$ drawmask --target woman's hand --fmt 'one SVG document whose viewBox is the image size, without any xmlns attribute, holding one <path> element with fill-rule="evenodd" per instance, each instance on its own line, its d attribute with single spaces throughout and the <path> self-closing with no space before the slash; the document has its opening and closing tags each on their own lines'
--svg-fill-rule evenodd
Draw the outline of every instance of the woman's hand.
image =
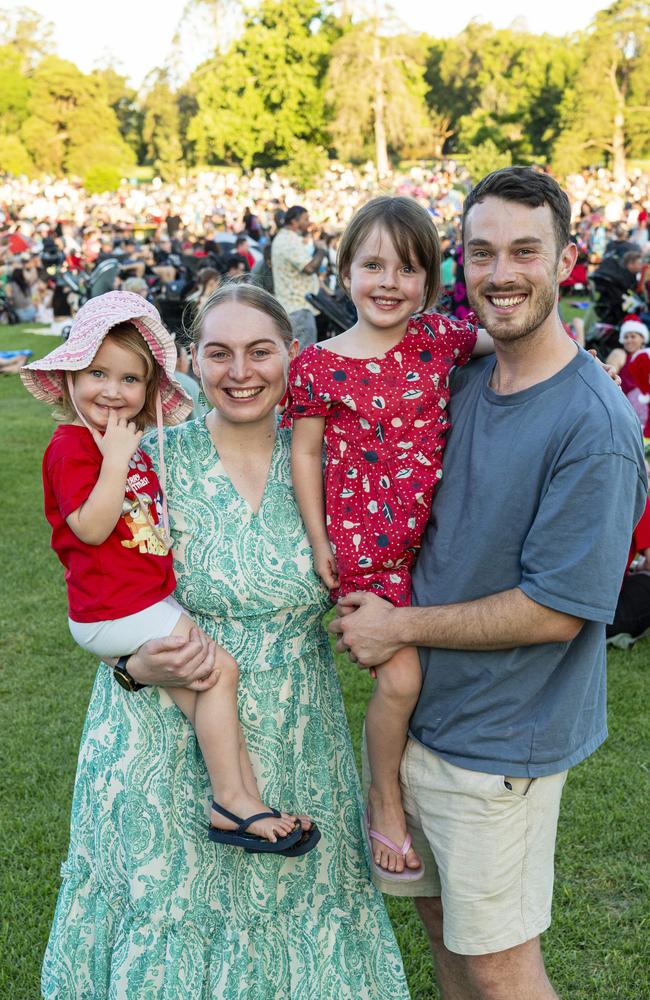
<svg viewBox="0 0 650 1000">
<path fill-rule="evenodd" d="M 170 636 L 149 641 L 141 646 L 129 659 L 126 666 L 129 673 L 138 683 L 166 687 L 183 687 L 196 691 L 203 691 L 209 689 L 217 682 L 220 671 L 220 658 L 227 655 L 223 649 L 203 634 L 198 628 L 193 627 L 187 640 L 180 636 Z"/>
<path fill-rule="evenodd" d="M 318 575 L 330 590 L 337 588 L 340 582 L 335 557 L 329 542 L 326 540 L 313 546 L 313 556 L 315 569 Z"/>
</svg>

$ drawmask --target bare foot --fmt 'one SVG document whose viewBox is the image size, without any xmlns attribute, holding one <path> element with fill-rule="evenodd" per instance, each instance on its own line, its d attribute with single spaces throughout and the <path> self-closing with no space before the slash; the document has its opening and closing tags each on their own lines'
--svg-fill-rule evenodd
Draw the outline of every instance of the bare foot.
<svg viewBox="0 0 650 1000">
<path fill-rule="evenodd" d="M 400 848 L 403 844 L 407 835 L 406 821 L 400 799 L 384 801 L 371 788 L 368 801 L 368 826 L 388 839 Z M 406 868 L 416 870 L 421 867 L 421 862 L 414 849 L 410 847 L 405 856 L 400 852 L 392 850 L 374 838 L 371 838 L 373 859 L 377 865 L 389 872 L 399 874 Z"/>
<path fill-rule="evenodd" d="M 282 811 L 280 817 L 270 817 L 256 821 L 246 828 L 245 832 L 261 837 L 274 843 L 279 839 L 288 835 L 295 829 L 297 817 Z M 259 813 L 270 812 L 269 808 L 259 799 L 249 795 L 243 788 L 240 793 L 230 796 L 221 795 L 217 801 L 225 809 L 243 819 Z M 211 811 L 211 825 L 215 828 L 227 831 L 236 829 L 238 825 L 213 809 Z"/>
</svg>

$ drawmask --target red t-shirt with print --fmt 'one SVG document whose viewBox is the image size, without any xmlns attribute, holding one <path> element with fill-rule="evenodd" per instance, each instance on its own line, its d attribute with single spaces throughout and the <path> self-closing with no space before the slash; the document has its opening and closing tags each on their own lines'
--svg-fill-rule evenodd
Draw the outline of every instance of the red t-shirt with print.
<svg viewBox="0 0 650 1000">
<path fill-rule="evenodd" d="M 45 514 L 52 528 L 51 545 L 65 568 L 70 619 L 81 623 L 113 620 L 138 612 L 166 598 L 175 587 L 171 552 L 165 551 L 142 513 L 134 494 L 126 484 L 123 511 L 113 531 L 103 543 L 94 546 L 82 542 L 68 526 L 66 518 L 87 500 L 98 479 L 102 463 L 102 455 L 86 427 L 62 424 L 54 433 L 43 458 L 43 475 Z M 153 522 L 159 524 L 162 495 L 159 482 L 148 456 L 139 449 L 130 461 L 129 476 L 146 506 Z"/>
</svg>

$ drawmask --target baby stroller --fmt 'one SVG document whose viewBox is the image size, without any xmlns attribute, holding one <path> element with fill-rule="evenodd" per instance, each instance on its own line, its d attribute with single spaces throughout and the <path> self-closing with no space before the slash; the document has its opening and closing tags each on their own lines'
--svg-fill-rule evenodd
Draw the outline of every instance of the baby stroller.
<svg viewBox="0 0 650 1000">
<path fill-rule="evenodd" d="M 3 290 L 0 290 L 0 324 L 16 325 L 19 321 L 18 316 L 12 304 Z"/>
<path fill-rule="evenodd" d="M 338 289 L 333 295 L 321 289 L 316 294 L 308 293 L 305 297 L 307 301 L 325 317 L 325 337 L 329 338 L 347 330 L 357 322 L 356 310 L 352 302 L 346 294 Z"/>
</svg>

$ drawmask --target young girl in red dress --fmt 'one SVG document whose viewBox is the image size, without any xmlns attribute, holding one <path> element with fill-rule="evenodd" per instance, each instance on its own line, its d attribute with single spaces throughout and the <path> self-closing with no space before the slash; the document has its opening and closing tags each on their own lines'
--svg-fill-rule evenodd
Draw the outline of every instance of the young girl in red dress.
<svg viewBox="0 0 650 1000">
<path fill-rule="evenodd" d="M 164 497 L 149 457 L 139 446 L 145 425 L 158 423 L 162 475 L 162 423 L 181 423 L 193 405 L 173 376 L 176 358 L 175 345 L 154 307 L 137 294 L 116 290 L 90 300 L 78 311 L 67 342 L 21 371 L 22 380 L 32 395 L 59 408 L 60 422 L 44 455 L 43 474 L 46 516 L 52 527 L 52 547 L 66 569 L 71 634 L 78 644 L 101 658 L 125 658 L 147 640 L 173 635 L 189 640 L 196 626 L 171 595 L 175 585 Z M 269 809 L 262 803 L 238 722 L 237 709 L 238 668 L 233 658 L 221 649 L 217 684 L 205 690 L 167 687 L 168 694 L 194 726 L 211 781 L 214 800 L 209 835 L 212 840 L 258 852 L 290 852 L 293 857 L 314 847 L 320 835 L 315 825 L 304 832 L 294 816 Z M 137 689 L 122 663 L 117 679 L 131 690 Z"/>
<path fill-rule="evenodd" d="M 357 323 L 343 334 L 306 349 L 292 363 L 289 376 L 289 415 L 293 422 L 292 462 L 294 487 L 313 550 L 316 570 L 331 589 L 333 600 L 355 591 L 370 591 L 399 606 L 411 603 L 411 570 L 429 517 L 433 493 L 442 476 L 442 457 L 448 428 L 449 372 L 473 355 L 493 350 L 491 338 L 472 324 L 427 311 L 437 297 L 440 269 L 439 240 L 431 216 L 410 197 L 380 197 L 367 203 L 352 220 L 342 238 L 338 255 L 339 277 L 357 309 Z M 410 719 L 420 690 L 421 672 L 416 648 L 401 650 L 377 670 L 377 683 L 365 720 L 371 777 L 366 822 L 375 871 L 384 878 L 415 881 L 424 873 L 407 833 L 397 777 Z M 322 469 L 323 443 L 325 447 L 325 478 Z"/>
</svg>

